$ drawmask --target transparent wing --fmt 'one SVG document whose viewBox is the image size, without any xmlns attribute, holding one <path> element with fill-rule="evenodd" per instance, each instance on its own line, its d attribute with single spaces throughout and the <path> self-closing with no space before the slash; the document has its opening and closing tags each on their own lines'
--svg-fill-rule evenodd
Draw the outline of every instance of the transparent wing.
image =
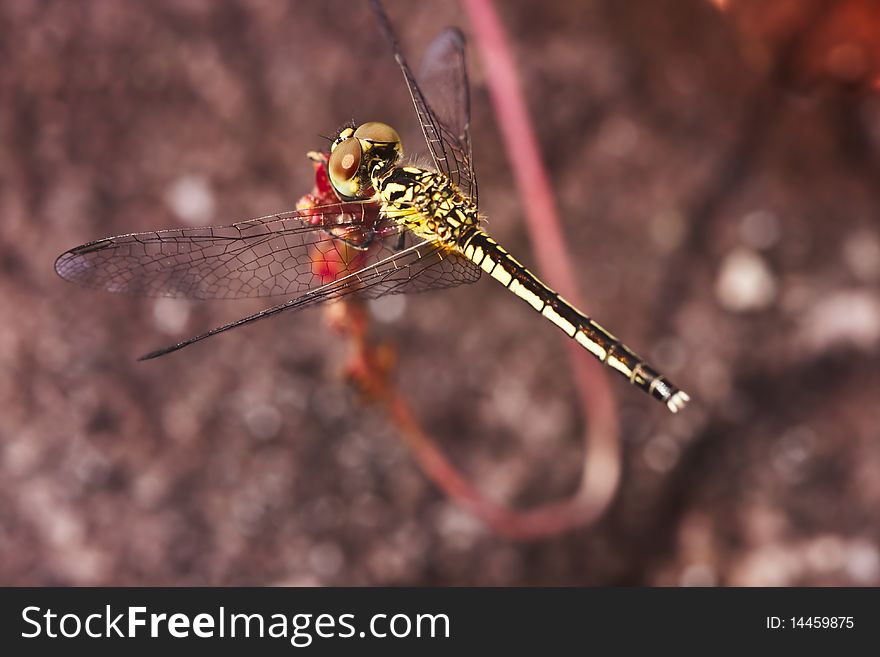
<svg viewBox="0 0 880 657">
<path fill-rule="evenodd" d="M 391 248 L 384 240 L 400 233 L 398 224 L 380 216 L 377 205 L 367 202 L 349 202 L 325 205 L 268 216 L 224 226 L 164 230 L 130 234 L 98 240 L 69 250 L 56 259 L 55 270 L 62 278 L 87 287 L 146 296 L 167 296 L 201 299 L 259 297 L 303 293 L 364 266 L 365 260 L 381 258 L 381 250 Z M 396 243 L 396 237 L 387 241 Z"/>
<path fill-rule="evenodd" d="M 423 241 L 289 301 L 216 328 L 176 344 L 144 355 L 139 360 L 152 359 L 178 350 L 212 336 L 287 311 L 302 309 L 351 295 L 357 295 L 364 298 L 375 298 L 391 294 L 425 291 L 474 282 L 480 277 L 481 269 L 469 260 L 451 251 L 444 245 L 435 241 Z"/>
<path fill-rule="evenodd" d="M 428 50 L 422 71 L 425 75 L 426 90 L 430 88 L 430 106 L 418 84 L 404 57 L 389 20 L 378 0 L 370 0 L 381 29 L 392 48 L 397 62 L 405 78 L 429 150 L 437 168 L 444 173 L 466 194 L 477 201 L 477 185 L 472 165 L 471 148 L 469 133 L 469 96 L 464 51 L 464 36 L 455 28 L 447 29 L 436 39 Z"/>
<path fill-rule="evenodd" d="M 419 73 L 418 81 L 431 110 L 440 124 L 455 137 L 458 147 L 466 153 L 468 165 L 472 162 L 470 132 L 470 97 L 465 55 L 465 38 L 459 29 L 453 27 L 446 29 L 438 35 L 425 52 Z M 468 169 L 472 179 L 473 169 Z"/>
</svg>

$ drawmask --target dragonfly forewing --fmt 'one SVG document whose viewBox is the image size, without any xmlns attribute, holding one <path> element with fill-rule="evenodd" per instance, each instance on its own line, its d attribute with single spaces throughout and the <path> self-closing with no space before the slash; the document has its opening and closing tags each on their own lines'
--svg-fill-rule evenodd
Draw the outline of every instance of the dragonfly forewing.
<svg viewBox="0 0 880 657">
<path fill-rule="evenodd" d="M 448 29 L 439 36 L 429 50 L 423 69 L 427 74 L 431 89 L 436 91 L 438 100 L 444 109 L 444 116 L 455 125 L 448 125 L 435 113 L 407 62 L 386 13 L 378 0 L 372 0 L 372 6 L 381 30 L 391 46 L 408 88 L 429 151 L 436 167 L 464 194 L 477 202 L 477 186 L 472 164 L 469 134 L 469 96 L 467 91 L 447 100 L 440 101 L 439 96 L 444 89 L 460 90 L 461 86 L 468 87 L 464 53 L 464 38 L 457 29 Z M 437 57 L 452 57 L 450 62 L 434 62 Z"/>
<path fill-rule="evenodd" d="M 129 234 L 103 239 L 71 249 L 56 259 L 55 270 L 63 278 L 83 286 L 144 296 L 164 296 L 201 299 L 229 299 L 298 294 L 326 284 L 329 270 L 340 276 L 351 273 L 349 262 L 361 267 L 365 258 L 355 258 L 353 251 L 374 251 L 373 260 L 382 258 L 381 251 L 390 247 L 385 241 L 399 234 L 399 224 L 380 217 L 377 205 L 366 202 L 349 202 L 302 209 L 223 226 L 163 230 Z"/>
</svg>

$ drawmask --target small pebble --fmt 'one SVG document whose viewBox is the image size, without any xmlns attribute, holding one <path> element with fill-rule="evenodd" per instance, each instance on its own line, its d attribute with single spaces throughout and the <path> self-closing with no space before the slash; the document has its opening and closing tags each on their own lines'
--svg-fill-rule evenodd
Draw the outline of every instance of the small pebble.
<svg viewBox="0 0 880 657">
<path fill-rule="evenodd" d="M 214 218 L 216 204 L 214 192 L 206 179 L 200 175 L 187 175 L 177 179 L 168 188 L 165 195 L 165 200 L 170 209 L 183 221 L 189 225 L 196 226 L 204 225 Z"/>
<path fill-rule="evenodd" d="M 808 311 L 804 315 L 800 323 L 800 337 L 814 353 L 823 351 L 838 345 L 851 345 L 867 351 L 873 349 L 880 338 L 880 302 L 875 293 L 867 291 L 839 291 L 821 299 Z"/>
<path fill-rule="evenodd" d="M 743 248 L 737 248 L 726 256 L 722 263 L 715 286 L 716 295 L 722 307 L 733 312 L 742 312 L 762 310 L 768 308 L 776 298 L 777 288 L 776 279 L 763 258 L 753 251 Z"/>
</svg>

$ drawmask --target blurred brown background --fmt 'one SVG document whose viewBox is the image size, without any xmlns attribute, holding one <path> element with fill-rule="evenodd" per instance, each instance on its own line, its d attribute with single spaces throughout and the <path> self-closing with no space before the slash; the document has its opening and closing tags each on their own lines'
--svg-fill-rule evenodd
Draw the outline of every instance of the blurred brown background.
<svg viewBox="0 0 880 657">
<path fill-rule="evenodd" d="M 255 1 L 75 2 L 0 1 L 0 367 L 0 584 L 45 584 L 856 584 L 880 584 L 880 226 L 880 14 L 874 2 L 671 0 L 498 3 L 558 196 L 588 311 L 692 393 L 693 405 L 676 417 L 615 378 L 621 420 L 625 471 L 615 504 L 596 525 L 539 543 L 517 544 L 499 538 L 443 497 L 416 467 L 383 413 L 358 401 L 340 375 L 346 348 L 317 311 L 277 318 L 150 363 L 134 362 L 139 354 L 260 308 L 262 302 L 192 303 L 136 299 L 78 289 L 54 276 L 52 260 L 66 248 L 106 235 L 191 224 L 223 223 L 289 208 L 312 184 L 306 154 L 346 120 L 382 120 L 398 126 L 409 150 L 419 151 L 419 136 L 405 87 L 365 2 Z M 566 495 L 577 485 L 582 423 L 556 331 L 488 280 L 473 286 L 377 305 L 374 333 L 398 348 L 400 381 L 424 423 L 455 462 L 493 498 L 526 506 Z M 527 263 L 532 262 L 519 204 L 483 82 L 489 74 L 471 51 L 476 164 L 483 208 L 494 236 Z M 470 29 L 456 3 L 388 1 L 387 8 L 413 63 L 443 24 Z"/>
</svg>

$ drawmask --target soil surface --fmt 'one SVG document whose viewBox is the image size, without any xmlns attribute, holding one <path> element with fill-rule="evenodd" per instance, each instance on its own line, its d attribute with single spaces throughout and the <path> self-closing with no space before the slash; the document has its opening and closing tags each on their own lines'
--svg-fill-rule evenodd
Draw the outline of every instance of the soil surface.
<svg viewBox="0 0 880 657">
<path fill-rule="evenodd" d="M 505 541 L 448 499 L 423 475 L 383 410 L 360 399 L 342 375 L 350 349 L 318 310 L 276 317 L 158 360 L 136 363 L 137 355 L 263 308 L 268 300 L 196 302 L 134 298 L 77 288 L 54 275 L 53 259 L 65 249 L 103 236 L 167 227 L 225 223 L 288 209 L 313 185 L 307 154 L 347 121 L 381 120 L 398 127 L 408 151 L 418 154 L 423 143 L 402 78 L 365 2 L 245 0 L 71 3 L 0 1 L 0 207 L 0 584 L 9 585 L 86 584 L 601 585 L 880 585 L 880 102 L 879 19 L 872 3 L 672 0 L 496 3 L 514 52 L 589 313 L 691 393 L 691 407 L 675 416 L 616 377 L 611 383 L 621 419 L 624 474 L 612 507 L 592 526 L 530 543 Z M 583 421 L 557 330 L 489 279 L 470 286 L 372 304 L 372 334 L 396 348 L 399 385 L 438 444 L 490 498 L 525 508 L 571 495 L 578 483 Z M 482 208 L 493 236 L 527 265 L 533 262 L 517 191 L 484 82 L 492 73 L 470 49 L 475 161 Z M 456 3 L 387 1 L 387 9 L 414 64 L 442 25 L 471 26 Z"/>
</svg>

